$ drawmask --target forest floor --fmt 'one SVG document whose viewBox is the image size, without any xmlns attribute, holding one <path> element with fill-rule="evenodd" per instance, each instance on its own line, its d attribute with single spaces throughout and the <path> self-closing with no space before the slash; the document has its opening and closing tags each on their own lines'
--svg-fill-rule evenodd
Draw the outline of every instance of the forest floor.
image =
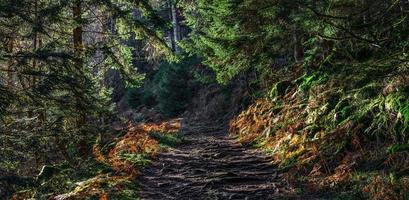
<svg viewBox="0 0 409 200">
<path fill-rule="evenodd" d="M 301 198 L 295 194 L 294 189 L 289 186 L 285 180 L 283 173 L 279 172 L 275 166 L 270 163 L 272 159 L 259 151 L 243 146 L 227 135 L 226 128 L 213 128 L 207 124 L 195 124 L 193 125 L 183 125 L 181 133 L 183 138 L 183 142 L 175 147 L 161 153 L 154 159 L 150 165 L 141 170 L 141 174 L 136 181 L 139 186 L 141 199 L 258 199 L 314 199 L 305 196 Z"/>
</svg>

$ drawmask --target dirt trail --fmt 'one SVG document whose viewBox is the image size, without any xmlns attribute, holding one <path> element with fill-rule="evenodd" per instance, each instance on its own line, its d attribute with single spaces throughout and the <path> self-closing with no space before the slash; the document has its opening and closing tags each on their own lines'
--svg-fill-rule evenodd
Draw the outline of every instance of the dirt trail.
<svg viewBox="0 0 409 200">
<path fill-rule="evenodd" d="M 184 125 L 183 131 L 184 143 L 158 155 L 151 165 L 142 170 L 141 176 L 137 180 L 140 190 L 141 199 L 242 199 L 302 199 L 291 194 L 291 190 L 275 167 L 270 164 L 270 159 L 259 152 L 244 147 L 228 137 L 224 128 L 205 128 L 209 125 Z"/>
</svg>

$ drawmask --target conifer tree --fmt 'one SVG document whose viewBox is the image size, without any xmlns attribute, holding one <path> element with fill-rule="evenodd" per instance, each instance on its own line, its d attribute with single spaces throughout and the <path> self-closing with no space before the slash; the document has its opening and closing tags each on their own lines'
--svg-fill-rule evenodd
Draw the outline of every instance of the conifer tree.
<svg viewBox="0 0 409 200">
<path fill-rule="evenodd" d="M 103 82 L 108 70 L 113 68 L 119 71 L 123 80 L 130 85 L 139 85 L 144 75 L 139 73 L 132 64 L 131 47 L 124 42 L 132 35 L 148 41 L 158 54 L 170 54 L 170 50 L 162 37 L 165 23 L 147 1 L 104 0 L 100 1 L 84 0 L 55 1 L 47 0 L 2 0 L 0 4 L 0 80 L 0 155 L 0 168 L 11 173 L 22 171 L 30 175 L 38 173 L 42 165 L 59 163 L 67 161 L 73 165 L 79 164 L 78 155 L 85 156 L 89 153 L 91 145 L 83 144 L 93 141 L 104 126 L 101 122 L 108 123 L 114 112 L 109 89 Z M 143 15 L 143 19 L 135 19 L 134 10 L 139 10 Z M 36 163 L 29 168 L 23 164 L 27 162 Z"/>
<path fill-rule="evenodd" d="M 401 1 L 345 1 L 337 0 L 315 1 L 281 0 L 277 1 L 259 0 L 242 1 L 222 0 L 205 1 L 201 0 L 190 1 L 186 0 L 180 2 L 187 23 L 192 29 L 190 36 L 184 43 L 185 49 L 193 54 L 198 54 L 204 58 L 206 63 L 216 72 L 220 82 L 226 82 L 240 73 L 254 68 L 261 74 L 269 74 L 273 73 L 278 60 L 284 60 L 288 64 L 298 62 L 310 67 L 316 68 L 332 59 L 341 60 L 344 64 L 364 58 L 388 55 L 390 61 L 402 62 L 403 50 L 408 47 L 404 40 L 408 22 L 407 5 Z"/>
</svg>

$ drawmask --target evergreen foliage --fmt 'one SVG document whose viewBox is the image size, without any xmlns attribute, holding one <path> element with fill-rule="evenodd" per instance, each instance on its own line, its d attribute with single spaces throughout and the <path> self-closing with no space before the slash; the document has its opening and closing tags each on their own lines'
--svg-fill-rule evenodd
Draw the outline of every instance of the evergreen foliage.
<svg viewBox="0 0 409 200">
<path fill-rule="evenodd" d="M 300 97 L 309 102 L 317 98 L 329 98 L 324 111 L 313 110 L 315 117 L 307 122 L 329 124 L 318 115 L 331 120 L 335 114 L 337 121 L 331 128 L 349 120 L 368 124 L 367 133 L 382 132 L 394 137 L 399 134 L 407 135 L 407 127 L 404 116 L 407 94 L 405 90 L 409 75 L 407 47 L 408 17 L 408 4 L 397 1 L 345 1 L 331 0 L 318 2 L 314 1 L 290 1 L 286 0 L 272 1 L 257 0 L 245 1 L 220 0 L 210 1 L 199 0 L 194 2 L 182 0 L 181 5 L 186 16 L 186 20 L 192 30 L 189 38 L 184 41 L 184 45 L 189 53 L 201 56 L 206 64 L 215 71 L 219 82 L 223 83 L 232 79 L 241 73 L 245 73 L 254 69 L 258 72 L 258 81 L 264 85 L 277 83 L 271 91 L 268 87 L 272 96 L 283 94 L 280 81 L 294 80 L 290 85 L 297 85 Z M 292 72 L 295 66 L 303 66 L 297 73 Z M 390 112 L 397 112 L 397 118 L 390 116 Z M 336 111 L 329 112 L 335 107 Z"/>
<path fill-rule="evenodd" d="M 409 25 L 408 15 L 409 5 L 406 1 L 352 1 L 334 0 L 316 1 L 280 0 L 276 1 L 260 0 L 219 0 L 207 1 L 203 0 L 191 1 L 187 0 L 180 3 L 192 32 L 182 44 L 188 53 L 201 57 L 208 66 L 214 70 L 220 83 L 235 81 L 239 75 L 257 71 L 256 81 L 266 93 L 266 100 L 259 100 L 232 122 L 232 132 L 238 134 L 242 141 L 257 144 L 272 152 L 282 167 L 300 169 L 306 167 L 307 171 L 320 168 L 327 174 L 334 174 L 330 179 L 340 175 L 339 169 L 343 167 L 340 160 L 345 159 L 347 163 L 353 162 L 364 165 L 358 160 L 351 161 L 345 155 L 356 151 L 367 162 L 382 158 L 389 161 L 403 154 L 407 149 L 408 134 L 407 111 L 409 75 L 408 39 Z M 391 168 L 397 169 L 408 165 L 403 163 L 393 164 Z M 378 190 L 373 193 L 360 195 L 367 197 L 371 195 L 381 195 Z M 388 146 L 395 153 L 386 156 Z"/>
<path fill-rule="evenodd" d="M 135 108 L 137 108 L 141 106 L 154 107 L 158 108 L 166 117 L 175 117 L 185 111 L 193 95 L 198 83 L 192 73 L 194 66 L 198 64 L 198 58 L 187 58 L 178 62 L 162 62 L 159 67 L 159 68 L 152 76 L 151 81 L 146 83 L 143 87 L 130 90 L 128 94 L 128 99 L 131 105 Z"/>
<path fill-rule="evenodd" d="M 373 66 L 392 66 L 396 68 L 408 58 L 404 52 L 408 44 L 405 40 L 407 29 L 407 5 L 394 1 L 347 1 L 329 0 L 320 2 L 312 1 L 296 1 L 282 0 L 276 1 L 258 0 L 244 1 L 222 0 L 209 1 L 199 0 L 197 1 L 182 1 L 181 5 L 184 10 L 186 22 L 192 29 L 190 36 L 184 43 L 188 52 L 202 56 L 205 61 L 217 74 L 219 82 L 226 82 L 238 74 L 251 68 L 257 69 L 261 74 L 272 73 L 283 63 L 303 62 L 304 66 L 312 69 L 325 68 L 338 68 L 344 65 Z M 380 57 L 388 59 L 376 59 Z"/>
<path fill-rule="evenodd" d="M 117 71 L 128 89 L 129 104 L 135 109 L 143 107 L 156 108 L 166 117 L 181 116 L 202 84 L 224 84 L 221 90 L 209 91 L 212 99 L 218 91 L 219 98 L 213 98 L 206 110 L 216 107 L 215 115 L 225 107 L 236 113 L 238 109 L 224 105 L 238 97 L 249 108 L 231 122 L 231 131 L 237 134 L 241 142 L 256 144 L 273 154 L 280 167 L 314 173 L 322 171 L 321 176 L 330 179 L 332 188 L 342 172 L 356 175 L 359 169 L 372 170 L 365 166 L 383 159 L 381 167 L 400 180 L 407 175 L 408 163 L 399 161 L 408 159 L 409 123 L 409 2 L 402 0 L 183 0 L 176 1 L 136 0 L 0 0 L 0 187 L 7 186 L 7 191 L 0 190 L 0 199 L 7 198 L 17 190 L 34 187 L 31 198 L 46 199 L 57 191 L 64 192 L 74 189 L 73 182 L 113 170 L 101 163 L 107 162 L 102 152 L 98 158 L 100 163 L 90 157 L 95 141 L 104 138 L 114 137 L 109 127 L 118 118 L 113 101 L 112 89 L 106 84 L 110 69 Z M 181 142 L 180 138 L 168 135 L 139 133 L 145 126 L 133 127 L 123 140 L 156 147 L 158 141 L 172 147 Z M 114 149 L 115 153 L 127 162 L 137 166 L 150 164 L 144 151 L 129 153 Z M 374 177 L 372 183 L 365 179 L 370 194 L 359 193 L 359 197 L 376 197 L 378 185 L 385 183 Z M 134 172 L 135 168 L 118 161 L 116 167 Z M 201 62 L 214 72 L 199 71 L 197 67 Z M 93 179 L 98 180 L 119 181 L 108 175 Z M 143 69 L 139 60 L 153 68 Z M 182 32 L 190 34 L 181 42 Z M 380 174 L 376 165 L 372 173 Z M 129 147 L 117 144 L 116 149 Z M 253 106 L 251 101 L 261 97 Z M 129 149 L 138 149 L 130 144 Z M 363 184 L 357 181 L 352 184 Z"/>
<path fill-rule="evenodd" d="M 141 84 L 143 77 L 132 64 L 132 48 L 124 42 L 132 36 L 149 41 L 150 46 L 161 55 L 165 54 L 170 55 L 170 51 L 163 39 L 163 31 L 167 25 L 157 14 L 147 1 L 127 1 L 107 0 L 99 1 L 77 0 L 58 1 L 42 0 L 2 0 L 0 4 L 0 138 L 0 168 L 7 174 L 16 174 L 20 176 L 35 176 L 43 165 L 56 165 L 67 162 L 69 166 L 80 168 L 82 161 L 91 155 L 92 145 L 99 134 L 105 134 L 109 131 L 106 126 L 115 118 L 110 89 L 103 83 L 109 69 L 119 70 L 122 79 L 127 85 L 135 87 Z M 58 188 L 58 184 L 51 184 L 48 192 Z M 138 12 L 145 17 L 137 19 L 134 12 Z M 0 199 L 5 198 L 0 191 Z M 10 190 L 15 189 L 11 184 Z"/>
<path fill-rule="evenodd" d="M 179 63 L 163 63 L 160 67 L 158 72 L 155 76 L 154 81 L 157 85 L 157 89 L 155 90 L 155 94 L 157 98 L 159 108 L 165 115 L 170 116 L 175 116 L 182 113 L 186 109 L 189 102 L 193 94 L 193 87 L 192 83 L 189 83 L 192 79 L 189 69 L 198 61 L 194 58 L 190 58 Z"/>
</svg>

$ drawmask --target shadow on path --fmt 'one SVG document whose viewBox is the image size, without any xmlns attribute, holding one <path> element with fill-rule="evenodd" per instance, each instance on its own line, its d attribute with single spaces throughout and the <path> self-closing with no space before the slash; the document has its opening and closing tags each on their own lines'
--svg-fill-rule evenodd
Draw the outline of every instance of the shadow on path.
<svg viewBox="0 0 409 200">
<path fill-rule="evenodd" d="M 208 128 L 209 125 L 201 124 L 195 124 L 193 125 L 184 125 L 182 131 L 184 142 L 177 147 L 161 153 L 153 160 L 152 164 L 141 171 L 141 175 L 137 180 L 140 190 L 141 199 L 243 199 L 253 199 L 257 200 L 268 199 L 306 199 L 292 195 L 292 190 L 284 180 L 282 176 L 270 162 L 271 159 L 259 152 L 244 147 L 227 136 L 225 128 Z"/>
</svg>

